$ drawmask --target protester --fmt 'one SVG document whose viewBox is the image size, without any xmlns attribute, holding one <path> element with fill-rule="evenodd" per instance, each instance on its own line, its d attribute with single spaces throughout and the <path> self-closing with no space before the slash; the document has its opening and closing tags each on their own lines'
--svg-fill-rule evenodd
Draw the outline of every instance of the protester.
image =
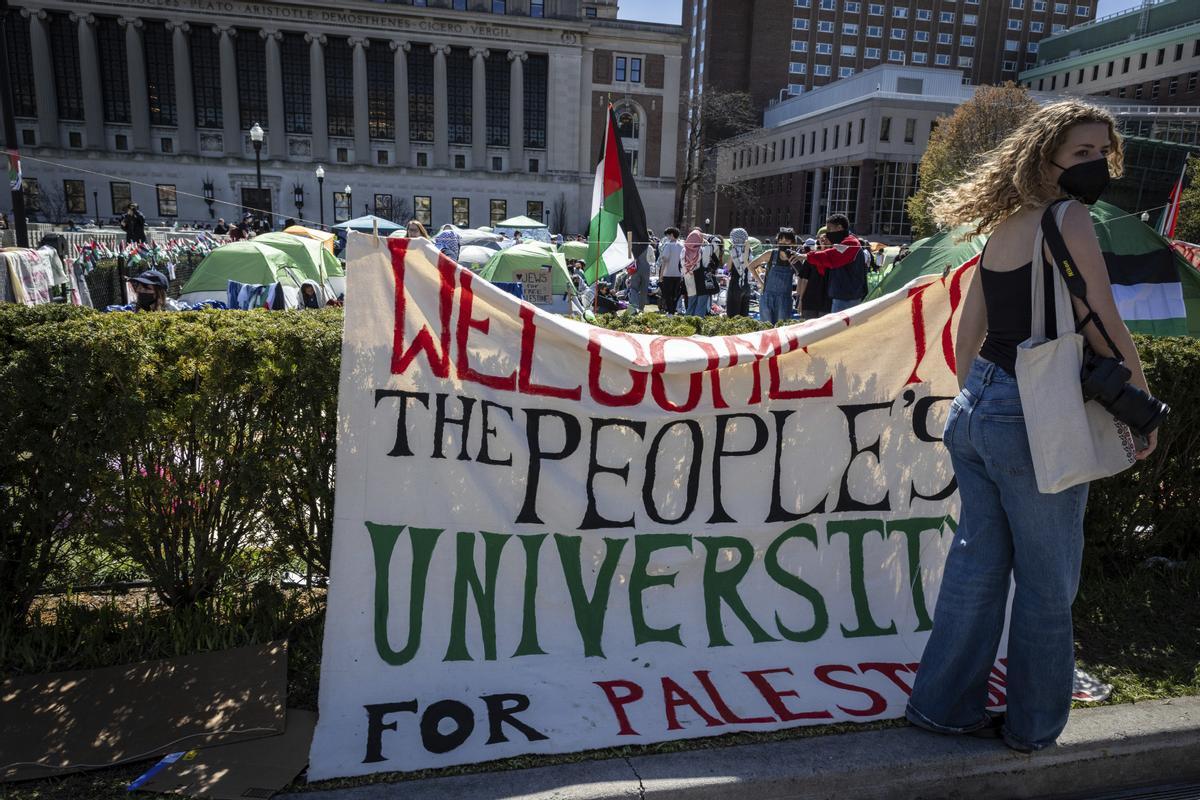
<svg viewBox="0 0 1200 800">
<path fill-rule="evenodd" d="M 660 311 L 669 314 L 676 313 L 683 281 L 681 268 L 683 252 L 683 246 L 678 240 L 680 231 L 674 227 L 668 227 L 664 232 L 666 239 L 659 244 L 659 255 L 656 266 L 659 277 Z"/>
<path fill-rule="evenodd" d="M 300 290 L 301 309 L 320 309 L 322 305 L 321 301 L 322 297 L 322 293 L 317 283 L 312 280 L 304 280 L 301 285 Z"/>
<path fill-rule="evenodd" d="M 439 251 L 455 262 L 458 262 L 461 246 L 461 238 L 452 225 L 445 224 L 435 239 L 435 245 Z"/>
<path fill-rule="evenodd" d="M 169 283 L 167 276 L 161 272 L 153 269 L 144 271 L 137 276 L 130 279 L 135 292 L 136 311 L 161 311 L 172 310 L 167 294 Z"/>
<path fill-rule="evenodd" d="M 229 226 L 223 218 L 218 218 L 217 223 L 213 229 L 213 233 L 219 235 L 227 235 L 231 232 Z"/>
<path fill-rule="evenodd" d="M 752 294 L 751 281 L 759 282 L 757 273 L 750 268 L 751 254 L 748 245 L 749 235 L 743 227 L 733 228 L 730 234 L 730 267 L 726 298 L 726 317 L 749 316 L 750 302 Z"/>
<path fill-rule="evenodd" d="M 799 281 L 797 291 L 797 312 L 802 320 L 818 319 L 831 311 L 832 300 L 828 292 L 828 280 L 826 275 L 810 264 L 802 263 L 798 269 Z M 804 255 L 813 252 L 818 248 L 818 241 L 809 237 L 801 248 Z"/>
<path fill-rule="evenodd" d="M 796 248 L 796 236 L 793 228 L 785 227 L 779 229 L 776 239 L 776 246 L 751 262 L 750 269 L 755 271 L 765 267 L 765 278 L 760 278 L 760 282 L 763 287 L 759 300 L 759 321 L 774 325 L 780 321 L 791 319 L 793 306 L 792 291 L 795 269 L 801 262 L 799 253 Z"/>
<path fill-rule="evenodd" d="M 831 311 L 836 312 L 846 310 L 861 303 L 866 294 L 866 264 L 860 242 L 849 230 L 849 220 L 844 214 L 834 213 L 827 218 L 824 234 L 831 244 L 829 248 L 800 256 L 803 263 L 813 265 L 821 275 L 828 277 L 828 293 L 831 299 Z"/>
<path fill-rule="evenodd" d="M 126 233 L 126 243 L 146 243 L 146 237 L 145 229 L 146 221 L 140 210 L 137 203 L 130 203 L 125 214 L 121 219 L 120 226 Z"/>
<path fill-rule="evenodd" d="M 711 307 L 711 295 L 706 284 L 705 275 L 707 268 L 704 258 L 705 237 L 699 228 L 693 228 L 689 233 L 683 246 L 682 272 L 685 289 L 688 296 L 686 308 L 686 315 L 702 317 L 709 314 Z"/>
<path fill-rule="evenodd" d="M 412 239 L 420 238 L 427 239 L 431 238 L 423 224 L 415 219 L 411 219 L 406 226 L 406 237 Z"/>
<path fill-rule="evenodd" d="M 1113 116 L 1106 110 L 1073 100 L 1040 107 L 969 174 L 935 197 L 934 219 L 946 228 L 967 222 L 989 239 L 963 303 L 955 351 L 961 393 L 951 404 L 943 438 L 949 451 L 961 498 L 961 513 L 945 565 L 931 636 L 926 645 L 905 715 L 914 725 L 940 733 L 1001 737 L 1015 751 L 1030 752 L 1053 745 L 1066 724 L 1072 700 L 1074 653 L 1071 608 L 1079 583 L 1087 483 L 1049 495 L 1039 492 L 1014 368 L 1018 346 L 1031 335 L 1031 248 L 1047 206 L 1068 195 L 1094 202 L 1114 172 L 1121 174 L 1122 145 Z M 1086 282 L 1088 301 L 1128 361 L 1132 385 L 1148 391 L 1136 349 L 1116 307 L 1106 267 L 1087 207 L 1071 202 L 1060 230 L 1077 269 Z M 1007 652 L 1007 714 L 986 713 L 990 677 L 1004 627 L 1006 605 L 1014 582 Z M 1089 346 L 1103 357 L 1113 355 L 1094 323 L 1083 328 Z M 1143 459 L 1155 449 L 1155 433 L 1136 452 Z M 1086 307 L 1074 299 L 1075 316 L 1086 319 Z"/>
</svg>

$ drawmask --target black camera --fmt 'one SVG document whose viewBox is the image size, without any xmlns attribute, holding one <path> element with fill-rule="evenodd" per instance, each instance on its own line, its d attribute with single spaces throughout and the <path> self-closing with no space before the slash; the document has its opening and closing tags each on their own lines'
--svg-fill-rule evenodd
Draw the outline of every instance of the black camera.
<svg viewBox="0 0 1200 800">
<path fill-rule="evenodd" d="M 1135 435 L 1145 438 L 1163 422 L 1169 413 L 1169 406 L 1142 390 L 1128 383 L 1132 372 L 1115 358 L 1101 356 L 1088 349 L 1081 372 L 1083 397 L 1085 401 L 1095 399 L 1118 420 L 1126 424 Z"/>
</svg>

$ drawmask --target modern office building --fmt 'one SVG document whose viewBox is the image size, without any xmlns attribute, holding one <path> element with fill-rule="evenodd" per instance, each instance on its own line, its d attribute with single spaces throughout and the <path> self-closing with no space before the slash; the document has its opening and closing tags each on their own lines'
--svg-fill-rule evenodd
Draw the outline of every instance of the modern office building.
<svg viewBox="0 0 1200 800">
<path fill-rule="evenodd" d="M 715 227 L 723 232 L 739 224 L 754 233 L 770 235 L 784 224 L 811 233 L 821 226 L 828 213 L 845 212 L 855 230 L 884 241 L 901 241 L 911 234 L 904 201 L 916 190 L 917 168 L 937 119 L 973 96 L 976 87 L 965 84 L 959 70 L 882 65 L 777 104 L 765 113 L 763 129 L 720 145 L 718 181 L 722 186 L 749 180 L 756 203 L 755 209 L 735 208 L 716 197 Z"/>
<path fill-rule="evenodd" d="M 665 226 L 674 195 L 681 68 L 685 38 L 681 27 L 616 20 L 617 0 L 431 0 L 401 4 L 346 0 L 335 7 L 317 0 L 229 0 L 225 2 L 142 0 L 16 0 L 6 20 L 8 59 L 27 192 L 35 214 L 109 218 L 135 199 L 149 219 L 190 221 L 237 217 L 242 208 L 266 209 L 281 216 L 317 220 L 323 205 L 326 224 L 368 211 L 387 217 L 476 226 L 524 213 L 571 232 L 586 229 L 594 173 L 609 101 L 615 104 L 651 223 Z M 261 192 L 250 131 L 257 122 L 265 130 L 261 150 Z M 323 185 L 314 176 L 316 165 L 324 165 Z"/>
<path fill-rule="evenodd" d="M 1079 95 L 1094 95 L 1143 104 L 1187 105 L 1200 103 L 1200 5 L 1194 0 L 1157 0 L 1129 10 L 1074 27 L 1049 38 L 1043 42 L 1035 64 L 1021 73 L 1020 81 L 1030 89 Z"/>
</svg>

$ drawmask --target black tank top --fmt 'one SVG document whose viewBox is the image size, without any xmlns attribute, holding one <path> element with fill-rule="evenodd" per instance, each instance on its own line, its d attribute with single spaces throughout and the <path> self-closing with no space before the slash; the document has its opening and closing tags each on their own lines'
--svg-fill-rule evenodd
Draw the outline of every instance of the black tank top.
<svg viewBox="0 0 1200 800">
<path fill-rule="evenodd" d="M 980 356 L 996 364 L 1010 374 L 1015 374 L 1015 364 L 1018 345 L 1030 337 L 1032 315 L 1030 289 L 1032 262 L 1013 270 L 995 271 L 983 267 L 983 254 L 981 253 L 979 266 L 987 316 L 987 334 L 980 351 Z M 1044 297 L 1053 298 L 1052 266 L 1047 263 L 1043 265 Z M 1045 304 L 1046 330 L 1050 336 L 1057 328 L 1053 301 Z"/>
</svg>

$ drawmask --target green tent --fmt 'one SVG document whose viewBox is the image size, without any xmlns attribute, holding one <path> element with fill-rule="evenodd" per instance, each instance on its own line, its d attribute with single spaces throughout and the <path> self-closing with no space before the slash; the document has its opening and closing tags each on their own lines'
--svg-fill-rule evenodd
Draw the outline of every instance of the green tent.
<svg viewBox="0 0 1200 800">
<path fill-rule="evenodd" d="M 226 293 L 229 280 L 250 284 L 269 284 L 277 282 L 294 286 L 305 279 L 298 265 L 283 251 L 270 245 L 250 241 L 230 243 L 213 250 L 202 260 L 181 290 L 182 295 L 200 292 Z"/>
<path fill-rule="evenodd" d="M 343 277 L 344 272 L 338 259 L 317 240 L 282 232 L 272 232 L 254 237 L 253 243 L 268 245 L 282 251 L 296 264 L 304 278 L 315 280 L 319 283 L 324 283 L 327 277 Z"/>
<path fill-rule="evenodd" d="M 587 257 L 588 247 L 587 243 L 576 241 L 568 241 L 561 246 L 560 250 L 566 260 L 575 260 L 586 261 Z"/>
<path fill-rule="evenodd" d="M 969 260 L 981 251 L 986 241 L 985 236 L 974 236 L 964 239 L 971 226 L 963 225 L 914 242 L 907 257 L 887 271 L 873 291 L 868 294 L 869 300 L 899 289 L 918 276 L 929 274 L 941 274 L 948 268 L 954 268 Z"/>
<path fill-rule="evenodd" d="M 1119 310 L 1131 331 L 1153 335 L 1187 335 L 1200 338 L 1200 276 L 1181 255 L 1173 250 L 1167 240 L 1132 214 L 1106 202 L 1097 202 L 1090 210 Z M 913 243 L 908 256 L 884 275 L 877 288 L 868 295 L 869 299 L 897 290 L 920 275 L 938 275 L 967 261 L 982 250 L 986 237 L 976 236 L 960 241 L 970 226 L 961 226 Z"/>
<path fill-rule="evenodd" d="M 576 293 L 565 263 L 564 254 L 555 252 L 541 243 L 530 242 L 517 245 L 495 253 L 489 261 L 479 272 L 480 277 L 493 282 L 519 282 L 514 272 L 522 270 L 537 270 L 549 265 L 551 269 L 551 292 L 557 296 Z"/>
<path fill-rule="evenodd" d="M 750 251 L 752 258 L 756 258 L 766 250 L 766 247 L 761 240 L 755 237 L 747 237 L 747 245 Z M 726 263 L 729 263 L 729 256 L 732 246 L 732 242 L 727 236 L 723 239 L 725 258 Z"/>
</svg>

